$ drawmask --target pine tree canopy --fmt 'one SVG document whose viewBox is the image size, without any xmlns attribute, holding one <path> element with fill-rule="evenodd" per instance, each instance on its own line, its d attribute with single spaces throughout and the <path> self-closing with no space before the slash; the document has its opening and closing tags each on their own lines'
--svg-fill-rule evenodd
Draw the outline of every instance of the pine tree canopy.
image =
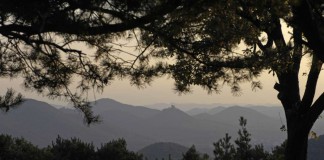
<svg viewBox="0 0 324 160">
<path fill-rule="evenodd" d="M 313 102 L 314 77 L 319 74 L 322 63 L 319 59 L 324 60 L 324 35 L 323 2 L 312 0 L 221 0 L 216 1 L 202 0 L 45 0 L 1 0 L 0 5 L 0 78 L 10 78 L 23 77 L 25 87 L 51 98 L 64 98 L 72 102 L 74 106 L 84 113 L 86 122 L 90 123 L 99 119 L 92 113 L 84 94 L 91 89 L 101 90 L 115 78 L 129 78 L 132 84 L 140 86 L 151 82 L 153 78 L 167 75 L 175 80 L 176 91 L 182 92 L 190 92 L 190 87 L 194 85 L 200 85 L 209 92 L 219 92 L 222 85 L 229 85 L 233 93 L 239 95 L 241 91 L 239 84 L 243 82 L 251 82 L 252 89 L 263 88 L 257 78 L 263 70 L 267 70 L 277 76 L 280 82 L 275 88 L 279 91 L 278 99 L 284 99 L 287 90 L 291 90 L 289 86 L 282 90 L 285 78 L 299 72 L 301 58 L 306 54 L 314 54 L 313 63 L 309 76 L 310 90 L 302 104 L 308 108 Z M 8 104 L 17 104 L 20 99 L 9 95 Z M 78 83 L 78 91 L 69 87 L 73 83 Z M 291 99 L 282 103 L 288 103 L 300 95 L 294 95 Z M 81 46 L 87 46 L 92 52 L 83 50 Z M 283 30 L 287 27 L 291 27 L 291 31 Z"/>
</svg>

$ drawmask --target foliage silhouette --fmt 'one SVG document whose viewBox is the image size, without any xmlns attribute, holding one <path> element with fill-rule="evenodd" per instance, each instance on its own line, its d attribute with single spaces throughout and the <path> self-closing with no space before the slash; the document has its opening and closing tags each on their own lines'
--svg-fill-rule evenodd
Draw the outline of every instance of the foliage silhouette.
<svg viewBox="0 0 324 160">
<path fill-rule="evenodd" d="M 183 157 L 182 160 L 209 160 L 209 156 L 206 154 L 201 155 L 196 149 L 194 145 L 193 146 L 192 145 L 184 155 L 183 153 Z"/>
<path fill-rule="evenodd" d="M 99 118 L 93 114 L 84 94 L 92 88 L 100 91 L 115 78 L 130 78 L 132 83 L 141 86 L 152 81 L 154 77 L 168 75 L 175 80 L 175 89 L 182 93 L 189 92 L 191 86 L 196 85 L 202 86 L 209 92 L 220 93 L 220 87 L 224 84 L 229 85 L 236 96 L 241 94 L 240 82 L 250 81 L 253 89 L 262 88 L 261 84 L 256 78 L 264 71 L 268 71 L 279 79 L 274 87 L 278 92 L 278 98 L 282 104 L 286 114 L 287 124 L 287 142 L 286 159 L 291 160 L 305 160 L 307 156 L 307 146 L 308 136 L 312 126 L 324 109 L 324 94 L 314 99 L 318 79 L 324 58 L 324 35 L 323 2 L 312 0 L 254 0 L 250 1 L 244 0 L 217 1 L 201 0 L 157 0 L 153 1 L 145 0 L 112 0 L 108 1 L 98 0 L 85 1 L 79 0 L 34 0 L 30 1 L 20 0 L 1 0 L 0 5 L 0 32 L 1 36 L 0 47 L 0 77 L 5 78 L 23 77 L 25 87 L 51 98 L 64 98 L 68 100 L 77 108 L 84 113 L 86 123 L 97 122 Z M 312 63 L 307 76 L 306 88 L 304 94 L 300 93 L 299 75 L 302 56 L 307 54 L 312 56 Z M 93 48 L 95 53 L 86 53 L 76 45 L 81 43 Z M 5 105 L 17 104 L 14 97 L 8 99 L 4 100 L 12 103 L 4 103 L 0 108 L 9 108 Z M 70 87 L 73 81 L 77 80 L 78 92 L 74 92 Z M 126 49 L 135 43 L 135 51 L 131 52 Z M 286 23 L 292 30 L 288 32 L 282 28 Z M 243 51 L 237 51 L 239 44 L 245 44 Z M 289 35 L 288 39 L 283 35 Z"/>
<path fill-rule="evenodd" d="M 262 144 L 257 144 L 259 145 L 252 146 L 251 141 L 251 135 L 248 131 L 246 127 L 247 123 L 247 120 L 242 117 L 241 116 L 239 120 L 241 128 L 238 132 L 238 138 L 233 142 L 236 144 L 232 144 L 231 139 L 231 138 L 227 133 L 224 138 L 221 139 L 215 143 L 214 144 L 215 149 L 214 150 L 215 160 L 238 160 L 236 159 L 245 160 L 283 160 L 285 156 L 284 150 L 285 150 L 286 145 L 277 146 L 272 150 L 272 154 L 268 152 L 264 149 Z"/>
<path fill-rule="evenodd" d="M 112 141 L 104 144 L 99 148 L 95 149 L 93 145 L 94 144 L 83 142 L 79 139 L 75 138 L 68 139 L 64 139 L 58 136 L 51 146 L 41 149 L 28 142 L 22 138 L 13 138 L 7 135 L 0 135 L 0 159 L 3 160 L 103 160 L 107 159 L 112 160 L 142 160 L 142 155 L 127 150 L 125 140 L 121 139 Z"/>
</svg>

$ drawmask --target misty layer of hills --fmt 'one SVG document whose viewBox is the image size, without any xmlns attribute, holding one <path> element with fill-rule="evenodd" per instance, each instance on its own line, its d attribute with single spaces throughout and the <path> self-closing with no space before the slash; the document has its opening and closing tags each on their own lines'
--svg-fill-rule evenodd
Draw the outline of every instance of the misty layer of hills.
<svg viewBox="0 0 324 160">
<path fill-rule="evenodd" d="M 191 110 L 186 113 L 174 107 L 170 107 L 166 109 L 159 110 L 138 106 L 134 106 L 120 103 L 111 99 L 100 99 L 93 103 L 93 111 L 101 116 L 102 122 L 88 126 L 82 123 L 82 114 L 75 110 L 66 108 L 58 109 L 46 103 L 29 99 L 16 109 L 9 112 L 0 114 L 0 133 L 9 134 L 16 137 L 23 137 L 35 144 L 41 147 L 49 145 L 59 135 L 64 138 L 77 137 L 84 141 L 91 142 L 98 146 L 113 139 L 123 138 L 127 141 L 129 149 L 137 151 L 151 144 L 159 142 L 173 142 L 188 147 L 194 144 L 199 151 L 208 153 L 212 153 L 213 147 L 213 143 L 224 137 L 225 133 L 229 133 L 235 139 L 239 128 L 238 121 L 239 117 L 243 116 L 247 119 L 248 129 L 252 135 L 252 143 L 256 144 L 263 143 L 266 148 L 270 149 L 274 146 L 280 144 L 284 140 L 286 132 L 280 131 L 283 121 L 279 118 L 270 114 L 279 115 L 280 108 L 260 107 L 250 108 L 237 106 L 229 107 L 217 107 L 210 109 L 199 109 Z M 318 126 L 324 126 L 321 121 Z"/>
</svg>

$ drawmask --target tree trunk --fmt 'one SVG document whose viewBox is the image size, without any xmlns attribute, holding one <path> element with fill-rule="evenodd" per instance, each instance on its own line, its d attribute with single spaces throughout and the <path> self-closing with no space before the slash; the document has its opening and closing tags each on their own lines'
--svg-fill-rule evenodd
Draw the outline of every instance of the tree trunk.
<svg viewBox="0 0 324 160">
<path fill-rule="evenodd" d="M 287 141 L 286 152 L 285 157 L 286 155 L 286 160 L 307 160 L 308 139 L 309 133 L 313 125 L 314 124 L 309 122 L 306 117 L 302 118 L 299 118 L 303 116 L 299 114 L 293 115 L 286 114 L 287 118 Z"/>
</svg>

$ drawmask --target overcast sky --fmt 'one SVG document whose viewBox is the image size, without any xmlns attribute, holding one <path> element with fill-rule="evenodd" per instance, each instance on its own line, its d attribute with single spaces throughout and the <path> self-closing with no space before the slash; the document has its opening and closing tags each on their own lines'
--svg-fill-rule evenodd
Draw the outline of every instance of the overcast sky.
<svg viewBox="0 0 324 160">
<path fill-rule="evenodd" d="M 110 98 L 114 99 L 123 103 L 137 105 L 146 105 L 158 103 L 187 103 L 210 104 L 214 103 L 235 104 L 260 104 L 265 105 L 281 104 L 277 99 L 277 92 L 273 88 L 274 83 L 276 82 L 276 78 L 266 72 L 260 77 L 263 88 L 262 90 L 252 91 L 250 83 L 242 84 L 243 94 L 237 97 L 232 95 L 229 87 L 225 86 L 223 88 L 221 94 L 214 94 L 208 95 L 207 92 L 199 87 L 194 87 L 193 92 L 185 95 L 179 95 L 174 91 L 173 80 L 164 78 L 155 80 L 151 85 L 143 89 L 139 89 L 135 86 L 131 86 L 128 80 L 117 80 L 107 87 L 102 94 L 90 92 L 88 96 L 89 99 Z M 48 99 L 31 92 L 25 92 L 22 86 L 22 80 L 16 79 L 12 80 L 6 79 L 0 79 L 1 87 L 0 85 L 1 94 L 3 94 L 6 89 L 11 87 L 23 93 L 25 97 L 36 99 L 52 103 L 61 104 L 66 104 L 66 103 L 58 100 L 54 101 Z M 317 90 L 317 96 L 324 91 L 324 77 L 321 73 Z M 300 76 L 301 88 L 301 93 L 303 93 L 306 76 Z M 307 60 L 303 62 L 303 67 L 301 68 L 301 72 L 307 71 Z"/>
<path fill-rule="evenodd" d="M 256 91 L 252 91 L 250 83 L 246 83 L 241 85 L 244 93 L 240 96 L 233 96 L 230 91 L 230 88 L 226 86 L 223 87 L 221 94 L 212 94 L 210 95 L 199 87 L 194 87 L 192 93 L 180 96 L 174 91 L 173 80 L 164 78 L 155 80 L 151 85 L 143 89 L 139 89 L 135 86 L 131 86 L 128 80 L 116 80 L 109 86 L 107 86 L 102 94 L 90 92 L 88 98 L 91 100 L 102 98 L 111 98 L 126 104 L 141 105 L 148 105 L 158 103 L 187 103 L 210 104 L 214 103 L 235 104 L 247 104 L 276 105 L 281 104 L 277 98 L 277 91 L 274 90 L 273 87 L 277 79 L 265 71 L 259 79 L 264 89 Z M 31 92 L 25 92 L 22 86 L 22 79 L 0 79 L 0 93 L 4 94 L 7 88 L 12 88 L 23 93 L 25 97 L 36 99 L 56 104 L 61 104 L 65 105 L 67 103 L 57 100 L 53 101 Z M 324 74 L 322 73 L 318 81 L 316 96 L 317 98 L 324 90 Z M 304 72 L 308 73 L 308 68 L 310 63 L 309 57 L 303 58 L 303 59 L 300 71 L 300 75 Z M 305 87 L 306 76 L 300 76 L 301 96 Z M 283 29 L 286 41 L 289 41 L 289 28 L 286 28 L 283 24 Z M 78 46 L 81 50 L 86 50 L 85 46 Z"/>
</svg>

